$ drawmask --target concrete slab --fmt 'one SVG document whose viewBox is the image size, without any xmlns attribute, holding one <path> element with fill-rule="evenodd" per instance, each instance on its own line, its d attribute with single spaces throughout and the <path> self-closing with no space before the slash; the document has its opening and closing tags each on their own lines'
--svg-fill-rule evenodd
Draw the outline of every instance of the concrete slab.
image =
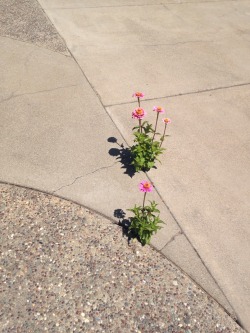
<svg viewBox="0 0 250 333">
<path fill-rule="evenodd" d="M 238 316 L 248 328 L 249 323 L 250 295 L 250 271 L 248 263 L 250 256 L 249 235 L 249 222 L 250 210 L 249 206 L 250 186 L 249 174 L 250 164 L 250 124 L 249 120 L 250 90 L 248 86 L 171 98 L 144 102 L 143 105 L 148 112 L 148 119 L 153 122 L 155 114 L 152 110 L 154 105 L 166 106 L 167 114 L 174 122 L 169 125 L 168 132 L 171 136 L 167 138 L 165 145 L 167 152 L 157 170 L 150 171 L 149 175 L 191 243 L 197 251 L 233 306 Z M 134 121 L 130 118 L 130 114 L 136 104 L 127 104 L 108 108 L 109 113 L 126 139 L 132 143 L 132 138 L 129 129 L 133 127 Z"/>
<path fill-rule="evenodd" d="M 139 174 L 131 179 L 124 171 L 114 155 L 109 153 L 119 148 L 116 143 L 108 142 L 108 137 L 116 137 L 119 143 L 124 143 L 124 140 L 72 58 L 67 57 L 39 48 L 9 39 L 1 38 L 2 61 L 1 65 L 2 88 L 0 136 L 0 180 L 30 187 L 56 194 L 89 207 L 117 221 L 119 214 L 113 212 L 123 211 L 128 216 L 126 209 L 132 207 L 135 203 L 140 204 L 142 197 L 138 189 L 138 183 L 146 176 Z M 180 232 L 180 228 L 155 190 L 149 199 L 158 201 L 161 212 L 161 217 L 166 224 L 152 241 L 154 247 L 160 250 Z M 219 301 L 226 309 L 231 308 L 226 299 L 222 297 Z M 209 290 L 213 296 L 215 290 Z M 208 273 L 208 280 L 212 279 Z"/>
<path fill-rule="evenodd" d="M 118 132 L 78 67 L 73 59 L 41 48 L 4 38 L 0 38 L 2 56 L 1 61 L 1 89 L 2 94 L 1 109 L 1 179 L 15 183 L 20 183 L 41 189 L 53 191 L 80 175 L 114 163 L 114 158 L 107 153 L 111 145 L 107 141 L 108 136 L 117 136 Z M 104 151 L 104 156 L 100 154 Z"/>
<path fill-rule="evenodd" d="M 46 11 L 58 30 L 62 35 L 87 76 L 101 97 L 105 105 L 124 103 L 130 100 L 131 91 L 139 89 L 147 91 L 147 98 L 157 98 L 197 91 L 248 83 L 250 82 L 250 60 L 249 56 L 250 48 L 248 33 L 250 26 L 249 16 L 250 10 L 250 3 L 242 0 L 239 7 L 239 2 L 228 2 L 226 6 L 224 2 L 189 3 L 180 5 L 173 4 L 149 6 L 140 6 L 136 8 L 130 6 L 124 7 L 90 8 L 50 9 Z"/>
</svg>

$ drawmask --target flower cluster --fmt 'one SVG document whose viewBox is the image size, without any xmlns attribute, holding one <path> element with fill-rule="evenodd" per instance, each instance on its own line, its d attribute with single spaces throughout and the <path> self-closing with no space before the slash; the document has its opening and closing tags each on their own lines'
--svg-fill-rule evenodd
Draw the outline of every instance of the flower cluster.
<svg viewBox="0 0 250 333">
<path fill-rule="evenodd" d="M 138 106 L 132 113 L 132 118 L 139 120 L 139 126 L 135 127 L 137 130 L 134 134 L 135 138 L 134 141 L 136 144 L 131 148 L 132 164 L 135 168 L 135 171 L 147 171 L 155 166 L 155 161 L 158 160 L 158 156 L 163 152 L 164 148 L 161 147 L 166 136 L 166 126 L 172 121 L 168 118 L 161 119 L 165 125 L 163 134 L 158 142 L 155 138 L 158 135 L 157 130 L 159 115 L 165 113 L 165 109 L 161 106 L 154 106 L 153 110 L 156 114 L 156 119 L 154 127 L 146 121 L 142 121 L 146 115 L 146 111 L 140 106 L 141 100 L 145 95 L 144 93 L 140 92 L 135 92 L 132 96 L 137 98 L 138 102 Z"/>
<path fill-rule="evenodd" d="M 140 107 L 140 99 L 144 97 L 146 95 L 142 92 L 135 92 L 132 96 L 132 97 L 136 97 L 138 99 L 139 107 L 135 109 L 132 113 L 132 118 L 141 120 L 142 119 L 146 116 L 146 113 L 144 109 Z M 161 114 L 165 113 L 165 109 L 163 107 L 159 106 L 154 106 L 153 109 L 157 114 L 157 120 L 158 122 L 158 117 L 161 112 Z M 165 118 L 161 120 L 166 124 L 171 123 L 171 121 L 169 118 Z"/>
<path fill-rule="evenodd" d="M 132 165 L 133 165 L 136 171 L 147 171 L 155 166 L 155 161 L 158 160 L 158 156 L 163 152 L 164 148 L 161 147 L 166 135 L 166 131 L 167 125 L 172 121 L 168 118 L 163 118 L 162 121 L 165 125 L 163 134 L 158 142 L 155 138 L 158 135 L 157 130 L 159 115 L 165 113 L 165 109 L 161 106 L 154 106 L 152 111 L 156 112 L 156 119 L 154 127 L 146 121 L 142 122 L 146 115 L 145 111 L 141 106 L 141 99 L 146 95 L 141 92 L 136 92 L 132 95 L 138 99 L 138 106 L 132 113 L 132 118 L 139 120 L 139 126 L 135 127 L 133 133 L 135 137 L 134 142 L 136 143 L 131 148 Z M 142 245 L 149 244 L 152 235 L 158 231 L 161 227 L 160 224 L 164 222 L 160 220 L 159 213 L 160 213 L 155 202 L 151 201 L 149 205 L 145 205 L 146 194 L 153 191 L 153 184 L 146 180 L 140 182 L 139 186 L 139 190 L 144 193 L 142 206 L 135 205 L 133 209 L 128 209 L 135 215 L 130 218 L 130 223 L 129 232 L 136 236 L 141 241 Z"/>
</svg>

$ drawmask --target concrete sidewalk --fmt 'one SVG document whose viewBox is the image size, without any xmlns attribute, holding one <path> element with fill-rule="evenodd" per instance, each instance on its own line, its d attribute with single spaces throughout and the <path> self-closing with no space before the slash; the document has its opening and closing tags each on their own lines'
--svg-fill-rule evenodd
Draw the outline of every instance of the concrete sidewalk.
<svg viewBox="0 0 250 333">
<path fill-rule="evenodd" d="M 27 29 L 26 37 L 6 28 L 1 30 L 1 85 L 0 180 L 43 190 L 75 201 L 114 219 L 114 211 L 120 209 L 125 210 L 141 200 L 137 185 L 146 175 L 137 174 L 131 178 L 121 168 L 121 164 L 108 152 L 118 147 L 107 139 L 114 137 L 121 143 L 131 143 L 130 130 L 134 124 L 131 119 L 131 113 L 135 105 L 131 96 L 136 89 L 146 92 L 145 107 L 148 111 L 149 119 L 153 120 L 150 110 L 155 105 L 165 106 L 173 122 L 169 130 L 168 147 L 162 165 L 148 174 L 156 186 L 152 198 L 159 202 L 162 216 L 167 225 L 153 238 L 152 245 L 184 270 L 248 329 L 250 305 L 249 232 L 249 183 L 248 170 L 250 166 L 249 149 L 249 109 L 250 97 L 249 20 L 250 6 L 248 1 L 209 2 L 177 3 L 150 1 L 104 1 L 91 2 L 85 1 L 42 0 L 41 4 L 67 44 L 72 55 L 67 50 L 64 43 L 56 33 L 46 33 L 38 45 L 34 45 L 35 38 L 34 29 Z M 50 30 L 54 28 L 45 17 L 37 27 L 37 35 L 42 36 L 44 21 Z M 44 14 L 40 8 L 34 12 L 41 14 L 41 21 Z M 9 13 L 9 9 L 1 3 L 5 13 Z"/>
</svg>

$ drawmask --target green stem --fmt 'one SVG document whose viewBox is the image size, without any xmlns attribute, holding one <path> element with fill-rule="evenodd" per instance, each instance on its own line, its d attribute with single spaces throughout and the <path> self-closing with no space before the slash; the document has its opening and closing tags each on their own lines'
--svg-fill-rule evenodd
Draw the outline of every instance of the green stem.
<svg viewBox="0 0 250 333">
<path fill-rule="evenodd" d="M 155 125 L 154 134 L 152 139 L 152 143 L 153 142 L 156 132 L 159 115 L 159 112 L 157 112 L 157 116 Z"/>
<path fill-rule="evenodd" d="M 144 214 L 144 209 L 146 196 L 147 192 L 144 193 L 143 204 L 142 210 L 143 212 L 143 216 Z"/>
<path fill-rule="evenodd" d="M 145 205 L 145 200 L 147 192 L 144 193 L 143 204 L 143 210 Z"/>
<path fill-rule="evenodd" d="M 139 119 L 139 133 L 142 133 L 142 130 L 141 119 Z"/>
<path fill-rule="evenodd" d="M 140 97 L 138 97 L 138 104 L 140 108 Z"/>
<path fill-rule="evenodd" d="M 167 128 L 167 124 L 165 123 L 164 133 L 163 134 L 160 146 L 161 147 L 163 142 L 165 138 L 166 128 Z"/>
</svg>

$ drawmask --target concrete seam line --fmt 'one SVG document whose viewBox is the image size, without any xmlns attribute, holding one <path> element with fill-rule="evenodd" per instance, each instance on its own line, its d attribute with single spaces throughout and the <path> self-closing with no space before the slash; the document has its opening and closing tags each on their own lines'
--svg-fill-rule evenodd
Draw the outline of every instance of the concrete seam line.
<svg viewBox="0 0 250 333">
<path fill-rule="evenodd" d="M 75 61 L 82 73 L 84 77 L 96 95 L 97 96 L 100 103 L 103 108 L 110 119 L 121 136 L 127 145 L 128 147 L 129 145 L 125 138 L 119 129 L 111 116 L 107 110 L 105 106 L 102 101 L 101 97 L 95 88 L 91 83 L 87 76 L 81 67 L 71 51 L 70 49 L 69 51 L 72 57 Z"/>
<path fill-rule="evenodd" d="M 154 246 L 150 244 L 150 245 L 153 249 L 159 253 L 165 258 L 166 258 L 174 265 L 183 272 L 183 274 L 187 276 L 200 288 L 211 298 L 230 316 L 240 327 L 244 328 L 238 319 L 235 311 L 231 304 L 228 300 L 226 296 L 224 294 L 222 290 L 218 287 L 221 292 L 234 312 L 232 315 L 228 310 L 224 308 L 224 306 L 220 303 L 207 291 L 192 277 L 182 268 L 177 264 L 170 258 L 166 255 L 161 252 L 162 251 L 158 249 Z"/>
<path fill-rule="evenodd" d="M 250 85 L 250 82 L 246 82 L 248 83 L 242 83 L 229 86 L 217 87 L 208 89 L 193 91 L 176 94 L 163 96 L 153 98 L 143 99 L 145 101 L 149 101 L 161 99 L 170 98 L 180 97 L 188 95 L 200 94 L 213 91 L 228 89 L 231 89 L 239 87 L 246 86 Z M 127 101 L 129 102 L 124 102 L 113 104 L 105 105 L 105 107 L 110 107 L 123 105 L 130 104 L 134 104 L 137 102 L 131 101 Z"/>
<path fill-rule="evenodd" d="M 95 88 L 91 83 L 87 76 L 79 64 L 77 60 L 71 51 L 68 47 L 66 41 L 62 35 L 59 32 L 56 28 L 54 24 L 51 20 L 50 18 L 45 11 L 43 7 L 42 7 L 39 1 L 40 0 L 36 0 L 39 2 L 39 4 L 43 10 L 43 11 L 50 22 L 55 28 L 58 33 L 64 42 L 67 47 L 69 53 L 72 58 L 75 62 L 82 73 L 84 77 L 96 95 L 98 97 L 99 101 L 103 107 L 105 109 L 104 105 L 101 99 L 101 97 Z"/>
</svg>

